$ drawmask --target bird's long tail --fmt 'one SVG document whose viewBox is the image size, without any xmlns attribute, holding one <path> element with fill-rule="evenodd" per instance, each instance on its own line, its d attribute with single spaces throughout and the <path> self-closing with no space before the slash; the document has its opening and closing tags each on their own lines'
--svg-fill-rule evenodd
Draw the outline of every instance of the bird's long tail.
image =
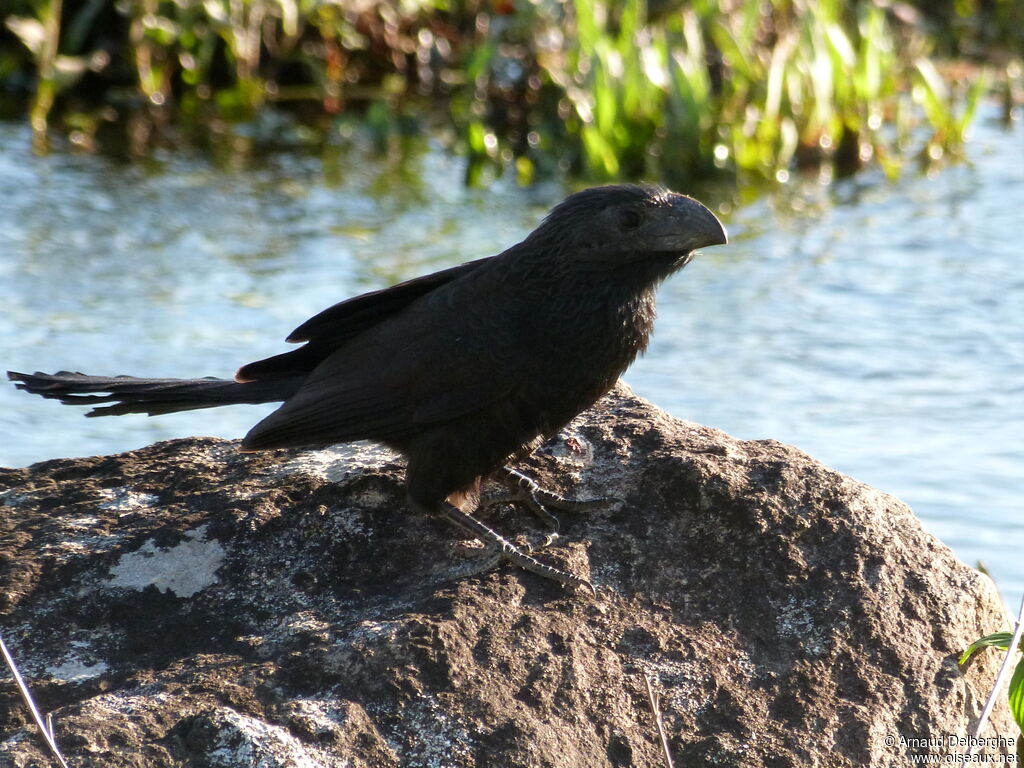
<svg viewBox="0 0 1024 768">
<path fill-rule="evenodd" d="M 8 378 L 14 381 L 19 389 L 71 405 L 114 404 L 95 408 L 85 415 L 92 417 L 136 413 L 154 415 L 234 404 L 253 404 L 282 401 L 291 396 L 301 384 L 302 377 L 246 382 L 218 378 L 176 379 L 140 378 L 127 376 L 105 377 L 62 371 L 52 374 L 38 372 L 31 374 L 7 371 Z"/>
</svg>

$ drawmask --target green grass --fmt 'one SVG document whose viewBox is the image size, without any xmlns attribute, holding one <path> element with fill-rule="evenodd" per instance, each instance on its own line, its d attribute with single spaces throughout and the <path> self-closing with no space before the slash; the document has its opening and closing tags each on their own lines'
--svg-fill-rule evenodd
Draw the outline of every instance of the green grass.
<svg viewBox="0 0 1024 768">
<path fill-rule="evenodd" d="M 932 160 L 959 152 L 986 81 L 980 75 L 958 93 L 927 57 L 928 42 L 917 29 L 896 29 L 883 8 L 870 2 L 857 5 L 850 16 L 848 5 L 835 0 L 782 2 L 701 0 L 648 24 L 645 0 L 612 4 L 596 0 L 577 0 L 566 19 L 546 19 L 549 24 L 564 24 L 567 40 L 561 52 L 539 51 L 536 58 L 545 80 L 572 109 L 553 143 L 576 148 L 578 170 L 588 177 L 600 179 L 645 175 L 666 176 L 706 175 L 715 169 L 784 180 L 795 166 L 824 166 L 846 174 L 873 160 L 894 174 L 913 152 Z"/>
<path fill-rule="evenodd" d="M 478 182 L 488 174 L 514 173 L 524 183 L 550 173 L 568 173 L 592 180 L 645 176 L 678 180 L 724 174 L 782 180 L 803 167 L 844 175 L 873 162 L 895 175 L 910 158 L 933 164 L 961 152 L 965 135 L 986 83 L 979 67 L 942 68 L 929 55 L 936 42 L 923 23 L 902 21 L 881 1 L 788 0 L 623 0 L 457 2 L 453 0 L 385 0 L 364 4 L 287 0 L 136 0 L 116 5 L 105 0 L 84 0 L 62 15 L 61 0 L 13 0 L 0 37 L 0 94 L 27 80 L 34 85 L 22 104 L 40 153 L 61 133 L 80 149 L 146 155 L 154 146 L 229 141 L 239 135 L 238 126 L 266 125 L 269 113 L 286 114 L 305 129 L 290 134 L 329 144 L 356 114 L 363 128 L 387 144 L 388 137 L 418 130 L 436 132 L 471 158 L 468 182 Z M 1012 13 L 1006 0 L 998 1 L 993 12 Z"/>
<path fill-rule="evenodd" d="M 1017 735 L 1019 756 L 1024 746 L 1024 659 L 1019 659 L 1014 666 L 1008 686 L 1007 701 L 1011 713 L 1020 731 Z M 1012 663 L 1014 651 L 1009 650 L 1014 638 L 1014 632 L 999 632 L 980 638 L 972 643 L 962 654 L 959 660 L 961 666 L 965 665 L 975 653 L 984 648 L 994 648 L 1007 652 L 1006 663 Z M 998 696 L 1000 684 L 1005 681 L 1001 672 L 992 694 Z M 1018 620 L 1024 619 L 1024 602 Z"/>
</svg>

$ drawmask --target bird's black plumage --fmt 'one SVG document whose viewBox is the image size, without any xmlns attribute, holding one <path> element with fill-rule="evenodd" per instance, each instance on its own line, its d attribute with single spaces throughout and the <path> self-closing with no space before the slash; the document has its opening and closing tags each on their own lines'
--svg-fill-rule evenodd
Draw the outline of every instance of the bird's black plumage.
<svg viewBox="0 0 1024 768">
<path fill-rule="evenodd" d="M 567 198 L 524 241 L 495 256 L 474 261 L 341 302 L 303 323 L 288 338 L 304 344 L 297 349 L 241 367 L 235 381 L 220 379 L 159 380 L 72 374 L 8 374 L 22 389 L 71 404 L 105 404 L 89 414 L 161 413 L 235 403 L 284 401 L 282 406 L 256 425 L 243 440 L 244 449 L 326 445 L 366 438 L 388 444 L 408 457 L 407 490 L 413 505 L 431 511 L 474 498 L 481 479 L 528 451 L 602 396 L 647 344 L 655 313 L 654 290 L 662 280 L 687 263 L 696 248 L 725 243 L 727 234 L 712 213 L 695 200 L 658 187 L 626 185 L 586 189 Z"/>
</svg>

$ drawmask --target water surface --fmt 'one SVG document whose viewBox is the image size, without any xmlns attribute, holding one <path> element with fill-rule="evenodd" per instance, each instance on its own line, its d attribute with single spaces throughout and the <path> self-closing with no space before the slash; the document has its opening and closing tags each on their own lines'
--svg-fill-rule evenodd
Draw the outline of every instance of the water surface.
<svg viewBox="0 0 1024 768">
<path fill-rule="evenodd" d="M 911 173 L 893 183 L 871 173 L 830 187 L 807 181 L 723 213 L 734 242 L 727 248 L 711 249 L 661 288 L 659 323 L 649 352 L 625 377 L 637 391 L 673 413 L 749 439 L 773 438 L 796 445 L 840 470 L 901 497 L 965 562 L 985 561 L 1008 597 L 1024 592 L 1022 501 L 1024 473 L 1024 272 L 1021 267 L 1024 200 L 1024 128 L 1001 128 L 990 111 L 976 128 L 968 162 L 931 177 Z M 230 376 L 239 364 L 281 351 L 285 335 L 305 318 L 342 298 L 448 265 L 500 251 L 526 234 L 566 191 L 555 183 L 526 191 L 500 181 L 488 190 L 465 189 L 463 162 L 425 143 L 410 153 L 380 157 L 357 142 L 326 159 L 284 155 L 231 169 L 180 154 L 141 166 L 60 154 L 40 159 L 29 156 L 29 135 L 22 127 L 0 124 L 0 362 L 5 368 L 164 376 Z M 0 464 L 19 466 L 47 458 L 117 452 L 189 433 L 238 437 L 271 407 L 242 406 L 173 416 L 81 419 L 79 412 L 1 386 L 0 391 Z"/>
</svg>

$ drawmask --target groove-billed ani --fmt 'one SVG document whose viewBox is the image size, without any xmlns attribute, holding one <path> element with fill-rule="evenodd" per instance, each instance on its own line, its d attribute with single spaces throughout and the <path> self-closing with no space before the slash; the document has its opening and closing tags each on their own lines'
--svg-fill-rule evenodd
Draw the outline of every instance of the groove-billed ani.
<svg viewBox="0 0 1024 768">
<path fill-rule="evenodd" d="M 505 464 L 525 455 L 605 394 L 647 344 L 655 314 L 654 290 L 662 280 L 688 263 L 695 248 L 727 243 L 725 230 L 715 216 L 697 201 L 655 186 L 608 186 L 580 191 L 559 204 L 525 240 L 501 253 L 340 302 L 305 322 L 287 338 L 304 344 L 298 349 L 243 366 L 233 379 L 166 379 L 7 372 L 21 389 L 70 404 L 114 403 L 93 409 L 90 416 L 136 413 L 158 414 L 238 403 L 285 402 L 245 435 L 243 449 L 320 446 L 368 438 L 389 445 L 407 456 L 406 492 L 414 509 L 444 512 L 453 522 L 485 541 L 500 556 L 563 583 L 591 587 L 588 582 L 542 564 L 472 517 L 482 479 L 490 476 L 515 487 L 522 499 L 540 513 L 542 504 L 571 508 L 572 503 L 546 492 Z"/>
</svg>

